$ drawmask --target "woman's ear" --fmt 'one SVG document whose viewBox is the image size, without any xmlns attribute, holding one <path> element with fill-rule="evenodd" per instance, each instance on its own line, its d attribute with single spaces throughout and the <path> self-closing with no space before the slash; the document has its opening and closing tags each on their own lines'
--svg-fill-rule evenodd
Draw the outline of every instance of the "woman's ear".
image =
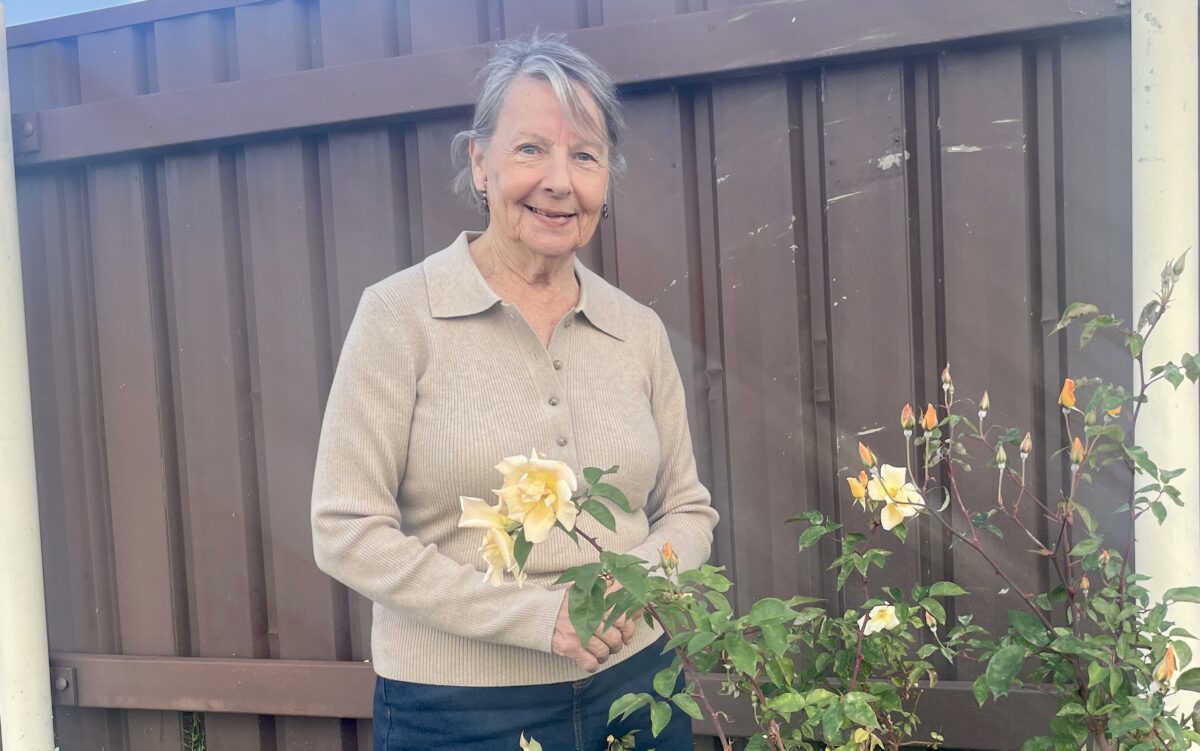
<svg viewBox="0 0 1200 751">
<path fill-rule="evenodd" d="M 486 174 L 484 168 L 484 152 L 477 140 L 472 137 L 468 143 L 468 152 L 474 186 L 477 190 L 484 190 L 486 187 Z"/>
</svg>

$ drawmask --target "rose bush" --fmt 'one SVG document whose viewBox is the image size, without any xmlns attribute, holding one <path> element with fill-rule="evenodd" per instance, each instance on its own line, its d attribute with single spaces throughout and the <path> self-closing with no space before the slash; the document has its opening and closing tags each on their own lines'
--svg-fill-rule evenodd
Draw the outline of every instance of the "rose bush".
<svg viewBox="0 0 1200 751">
<path fill-rule="evenodd" d="M 937 732 L 921 729 L 917 712 L 922 693 L 938 683 L 933 659 L 980 664 L 973 691 L 981 706 L 1024 684 L 1052 692 L 1059 705 L 1048 735 L 1030 738 L 1024 749 L 1073 751 L 1087 744 L 1105 751 L 1180 750 L 1200 741 L 1195 709 L 1173 707 L 1182 690 L 1200 690 L 1200 668 L 1190 667 L 1192 634 L 1169 620 L 1172 606 L 1200 604 L 1200 586 L 1171 589 L 1156 603 L 1129 564 L 1132 541 L 1121 551 L 1106 543 L 1088 503 L 1097 470 L 1116 463 L 1135 479 L 1120 510 L 1132 523 L 1148 513 L 1163 524 L 1170 504 L 1184 503 L 1173 481 L 1183 470 L 1160 468 L 1131 438 L 1152 386 L 1200 381 L 1200 356 L 1148 367 L 1142 356 L 1184 270 L 1183 257 L 1163 269 L 1161 288 L 1132 327 L 1086 303 L 1069 305 L 1054 332 L 1081 323 L 1080 347 L 1102 330 L 1113 329 L 1123 338 L 1138 373 L 1134 391 L 1093 378 L 1067 378 L 1058 394 L 1068 445 L 1048 447 L 1050 466 L 1065 453 L 1070 479 L 1058 498 L 1043 498 L 1026 476 L 1035 448 L 1031 429 L 987 424 L 992 402 L 986 390 L 978 402 L 958 398 L 949 365 L 941 372 L 942 404 L 928 404 L 919 419 L 910 403 L 899 410 L 905 465 L 882 463 L 869 446 L 858 444 L 863 470 L 845 478 L 852 502 L 872 517 L 868 533 L 844 532 L 841 523 L 813 510 L 795 517 L 801 551 L 833 536 L 839 553 L 830 566 L 853 606 L 839 613 L 807 597 L 763 598 L 739 616 L 724 595 L 733 584 L 713 565 L 682 572 L 668 543 L 655 564 L 607 551 L 573 525 L 580 510 L 613 529 L 610 503 L 628 512 L 628 501 L 606 477 L 619 469 L 586 468 L 581 492 L 566 465 L 538 458 L 513 457 L 496 466 L 504 477 L 497 507 L 464 497 L 462 526 L 482 528 L 487 581 L 501 582 L 506 573 L 518 577 L 534 543 L 544 541 L 554 527 L 598 550 L 597 562 L 567 570 L 558 581 L 570 585 L 569 614 L 579 634 L 639 613 L 665 630 L 675 662 L 653 678 L 656 694 L 627 694 L 611 706 L 610 721 L 648 706 L 655 736 L 677 708 L 696 719 L 710 718 L 724 749 L 732 749 L 721 720 L 698 681 L 700 673 L 722 672 L 722 693 L 748 696 L 758 728 L 747 749 L 814 749 L 818 743 L 842 751 L 897 750 L 905 746 L 937 747 L 943 739 Z M 958 545 L 974 552 L 1005 583 L 1001 594 L 1013 600 L 1006 631 L 988 635 L 967 612 L 948 621 L 944 599 L 968 594 L 954 582 L 876 587 L 870 574 L 886 565 L 889 552 L 872 545 L 881 534 L 907 540 L 907 524 L 920 515 L 928 517 Z M 1014 544 L 1045 561 L 1055 581 L 1045 592 L 1026 592 L 999 561 L 1010 559 Z M 995 474 L 995 495 L 965 498 L 955 478 L 981 454 L 989 459 L 973 469 Z M 1019 512 L 1032 504 L 1049 523 L 1046 532 L 1031 528 Z M 680 670 L 689 676 L 685 692 L 672 692 Z M 610 738 L 610 750 L 633 747 L 627 738 Z"/>
</svg>

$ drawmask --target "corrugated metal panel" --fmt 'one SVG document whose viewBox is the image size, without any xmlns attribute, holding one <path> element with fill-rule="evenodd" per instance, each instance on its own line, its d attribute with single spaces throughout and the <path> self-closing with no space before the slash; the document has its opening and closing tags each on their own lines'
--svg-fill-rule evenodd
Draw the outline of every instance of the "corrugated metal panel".
<svg viewBox="0 0 1200 751">
<path fill-rule="evenodd" d="M 911 51 L 752 75 L 654 86 L 626 94 L 630 174 L 613 188 L 612 214 L 583 256 L 590 265 L 663 316 L 684 377 L 700 469 L 722 514 L 714 560 L 731 568 L 741 605 L 766 594 L 816 593 L 838 603 L 825 570 L 832 548 L 797 556 L 787 516 L 815 507 L 861 530 L 867 523 L 845 500 L 839 476 L 857 464 L 855 444 L 864 435 L 883 454 L 899 457 L 904 447 L 895 424 L 900 405 L 938 399 L 937 371 L 949 359 L 961 393 L 975 398 L 988 387 L 997 419 L 1031 429 L 1040 446 L 1062 443 L 1052 404 L 1063 374 L 1127 375 L 1102 348 L 1082 354 L 1043 336 L 1065 302 L 1085 297 L 1129 316 L 1128 35 L 1123 29 L 1103 28 L 1044 38 Z M 457 112 L 433 117 L 24 170 L 18 176 L 53 650 L 74 652 L 342 661 L 369 659 L 369 605 L 314 569 L 307 525 L 308 493 L 320 413 L 342 338 L 364 286 L 425 257 L 483 219 L 450 196 L 449 140 L 467 121 Z M 163 0 L 161 18 L 11 48 L 15 109 L 34 112 L 403 55 L 473 46 L 532 28 L 571 29 L 603 23 L 647 24 L 658 18 L 705 9 L 696 3 L 368 0 L 320 5 L 314 0 L 210 3 L 198 13 L 174 14 Z M 361 748 L 369 743 L 369 722 L 212 714 L 206 725 L 211 748 Z M 57 715 L 63 748 L 175 748 L 182 724 L 177 713 L 73 709 Z M 924 525 L 894 556 L 879 584 L 951 578 L 988 596 L 1001 587 L 991 571 L 948 547 L 941 532 Z M 998 624 L 1007 603 L 985 595 L 963 605 Z M 1057 466 L 1035 468 L 1046 497 L 1054 497 L 1062 476 Z M 1041 587 L 1048 572 L 1022 563 L 1022 586 Z M 1128 539 L 1122 522 L 1107 522 L 1109 539 Z M 992 740 L 993 748 L 1019 746 L 1017 735 Z M 1041 521 L 1028 507 L 1020 517 L 1036 532 Z"/>
</svg>

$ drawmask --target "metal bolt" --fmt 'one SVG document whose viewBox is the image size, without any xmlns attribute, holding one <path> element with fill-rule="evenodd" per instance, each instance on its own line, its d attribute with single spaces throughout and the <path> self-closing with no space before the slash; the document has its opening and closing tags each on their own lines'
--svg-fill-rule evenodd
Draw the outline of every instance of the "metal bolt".
<svg viewBox="0 0 1200 751">
<path fill-rule="evenodd" d="M 70 684 L 67 678 L 63 676 L 59 676 L 55 678 L 54 685 L 54 689 L 59 692 L 63 692 L 69 688 Z"/>
<path fill-rule="evenodd" d="M 33 122 L 29 120 L 25 120 L 21 127 L 21 135 L 25 137 L 31 137 L 34 133 L 34 126 Z"/>
</svg>

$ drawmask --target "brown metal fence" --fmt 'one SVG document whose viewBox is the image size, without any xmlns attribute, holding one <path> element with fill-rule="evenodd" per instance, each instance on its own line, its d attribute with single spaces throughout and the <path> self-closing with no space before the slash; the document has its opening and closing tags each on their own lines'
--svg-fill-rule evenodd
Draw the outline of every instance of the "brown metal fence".
<svg viewBox="0 0 1200 751">
<path fill-rule="evenodd" d="M 449 195 L 448 140 L 467 120 L 473 77 L 493 41 L 534 29 L 561 30 L 613 72 L 625 91 L 630 169 L 585 261 L 664 317 L 688 391 L 697 458 L 721 515 L 713 557 L 736 578 L 738 604 L 769 594 L 816 594 L 832 598 L 828 548 L 799 555 L 786 517 L 814 507 L 861 527 L 838 486 L 861 434 L 889 454 L 902 446 L 892 424 L 901 403 L 935 400 L 939 365 L 950 360 L 961 391 L 989 391 L 998 420 L 1031 428 L 1040 446 L 1062 442 L 1052 408 L 1061 377 L 1086 372 L 1125 377 L 1104 342 L 1084 355 L 1044 336 L 1067 301 L 1084 298 L 1129 315 L 1129 34 L 1120 0 L 911 0 L 790 0 L 759 4 L 702 0 L 154 0 L 9 30 L 20 211 L 51 641 L 55 667 L 58 735 L 62 749 L 177 749 L 192 711 L 204 711 L 208 749 L 349 749 L 369 747 L 368 605 L 318 572 L 311 559 L 307 504 L 321 410 L 342 337 L 364 286 L 437 250 L 482 218 Z M 948 667 L 926 710 L 952 746 L 1013 749 L 1047 717 L 1047 703 L 1023 692 L 986 714 L 973 711 L 966 668 Z M 887 584 L 952 578 L 978 594 L 963 603 L 986 624 L 1001 624 L 1006 603 L 992 574 L 926 526 L 892 557 Z M 1048 493 L 1062 483 L 1061 467 L 1035 468 Z M 1041 585 L 1047 572 L 1024 565 L 1022 583 Z M 1130 531 L 1114 521 L 1108 538 L 1127 539 Z"/>
</svg>

